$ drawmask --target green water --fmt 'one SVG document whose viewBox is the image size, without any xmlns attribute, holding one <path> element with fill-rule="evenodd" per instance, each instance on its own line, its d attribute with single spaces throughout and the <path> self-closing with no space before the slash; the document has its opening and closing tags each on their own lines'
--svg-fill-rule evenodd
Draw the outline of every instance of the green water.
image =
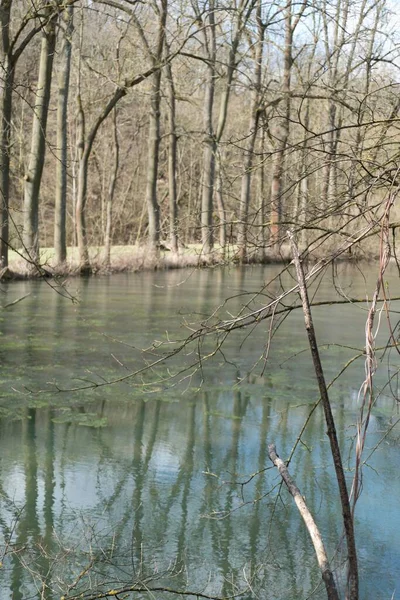
<svg viewBox="0 0 400 600">
<path fill-rule="evenodd" d="M 67 290 L 77 300 L 73 303 L 44 282 L 24 282 L 1 286 L 1 306 L 29 293 L 23 301 L 1 311 L 0 432 L 0 522 L 2 563 L 0 574 L 0 597 L 16 599 L 67 597 L 97 589 L 115 589 L 139 580 L 144 587 L 166 586 L 225 596 L 245 590 L 245 598 L 280 599 L 325 598 L 309 537 L 288 494 L 277 487 L 279 480 L 268 458 L 268 443 L 275 443 L 280 455 L 286 459 L 318 395 L 300 311 L 291 312 L 273 337 L 267 362 L 265 357 L 270 321 L 217 339 L 212 336 L 185 347 L 176 357 L 162 359 L 212 313 L 212 324 L 244 310 L 255 310 L 291 283 L 290 275 L 276 280 L 259 295 L 253 295 L 278 273 L 276 266 L 116 275 L 71 282 Z M 365 457 L 385 437 L 364 468 L 363 492 L 357 507 L 356 528 L 358 543 L 362 599 L 395 598 L 400 582 L 399 433 L 396 402 L 398 354 L 385 352 L 375 382 L 378 391 L 391 374 L 391 385 L 380 394 L 373 412 Z M 290 468 L 322 531 L 340 588 L 346 575 L 338 497 L 321 409 L 314 411 Z M 328 382 L 357 351 L 343 346 L 364 348 L 365 305 L 315 307 L 314 316 Z M 358 392 L 364 377 L 363 358 L 353 363 L 330 391 L 349 481 L 352 477 L 354 425 L 358 406 Z M 330 272 L 315 289 L 318 300 L 338 298 L 337 289 L 353 297 L 372 296 L 376 269 L 341 266 L 333 284 Z M 395 268 L 387 275 L 391 296 L 400 295 L 400 283 Z M 384 314 L 376 343 L 383 346 L 389 337 Z M 159 364 L 131 379 L 128 375 L 155 361 Z M 110 387 L 103 383 L 123 379 Z"/>
</svg>

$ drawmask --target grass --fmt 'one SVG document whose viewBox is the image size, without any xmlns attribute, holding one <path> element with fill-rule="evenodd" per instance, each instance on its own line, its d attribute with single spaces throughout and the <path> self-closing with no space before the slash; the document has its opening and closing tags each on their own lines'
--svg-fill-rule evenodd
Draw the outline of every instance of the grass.
<svg viewBox="0 0 400 600">
<path fill-rule="evenodd" d="M 202 244 L 192 244 L 180 249 L 178 253 L 162 250 L 157 253 L 146 246 L 131 245 L 127 246 L 112 246 L 111 251 L 110 264 L 105 261 L 104 246 L 92 246 L 89 250 L 90 263 L 92 273 L 97 274 L 124 272 L 134 272 L 146 270 L 167 269 L 173 269 L 214 265 L 238 262 L 237 245 L 228 245 L 223 254 L 219 246 L 215 246 L 213 252 L 207 257 L 203 252 Z M 48 275 L 68 276 L 80 275 L 78 249 L 70 246 L 67 250 L 67 260 L 65 264 L 60 266 L 55 265 L 55 254 L 53 248 L 43 248 L 40 252 L 40 265 Z M 11 278 L 25 278 L 33 275 L 29 273 L 28 264 L 17 251 L 9 250 L 9 269 L 11 273 Z M 255 255 L 249 262 L 260 262 Z M 10 272 L 6 272 L 2 274 L 4 278 L 9 276 Z M 282 256 L 275 259 L 282 261 Z M 41 274 L 38 269 L 37 275 Z"/>
<path fill-rule="evenodd" d="M 210 257 L 206 258 L 202 252 L 201 244 L 193 244 L 185 248 L 180 249 L 177 254 L 162 250 L 158 253 L 145 246 L 115 246 L 111 248 L 110 264 L 105 263 L 104 248 L 95 246 L 89 248 L 90 261 L 93 273 L 104 273 L 129 271 L 133 272 L 145 270 L 168 269 L 203 266 L 207 264 L 218 264 L 224 262 L 220 249 L 215 249 Z M 61 275 L 68 275 L 79 274 L 79 262 L 78 249 L 70 246 L 67 250 L 67 262 L 61 266 L 55 266 L 54 248 L 43 248 L 40 252 L 40 265 L 52 274 Z M 28 277 L 28 265 L 17 251 L 9 250 L 9 268 L 15 276 Z M 235 249 L 231 247 L 228 254 L 228 260 L 232 260 L 235 254 Z"/>
</svg>

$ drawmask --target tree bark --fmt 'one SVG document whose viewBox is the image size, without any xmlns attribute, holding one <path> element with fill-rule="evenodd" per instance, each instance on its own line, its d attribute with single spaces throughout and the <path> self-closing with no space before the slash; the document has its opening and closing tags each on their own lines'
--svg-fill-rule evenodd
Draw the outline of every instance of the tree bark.
<svg viewBox="0 0 400 600">
<path fill-rule="evenodd" d="M 110 266 L 111 244 L 112 214 L 112 210 L 119 167 L 119 144 L 117 122 L 117 108 L 114 108 L 113 113 L 113 123 L 114 145 L 114 164 L 109 185 L 106 203 L 106 214 L 105 237 L 104 241 L 106 266 Z"/>
<path fill-rule="evenodd" d="M 216 155 L 216 175 L 215 173 L 216 184 L 215 191 L 217 204 L 217 208 L 219 216 L 219 242 L 221 249 L 221 253 L 223 259 L 225 257 L 226 243 L 227 239 L 226 232 L 226 221 L 227 223 L 223 189 L 222 164 L 222 155 L 221 148 L 217 148 Z"/>
<path fill-rule="evenodd" d="M 223 90 L 220 103 L 218 120 L 215 137 L 215 148 L 214 152 L 215 160 L 215 180 L 216 184 L 215 191 L 217 203 L 217 208 L 219 216 L 219 240 L 223 256 L 225 255 L 226 235 L 226 214 L 223 191 L 222 164 L 222 158 L 223 154 L 219 146 L 224 132 L 228 114 L 228 108 L 232 87 L 232 83 L 237 63 L 237 54 L 239 45 L 243 32 L 257 0 L 241 0 L 236 11 L 236 24 L 234 30 L 234 34 L 229 48 L 227 65 Z"/>
<path fill-rule="evenodd" d="M 208 19 L 209 28 L 204 28 L 204 45 L 207 50 L 206 54 L 208 59 L 207 64 L 203 116 L 204 143 L 203 158 L 202 190 L 201 205 L 201 229 L 202 251 L 207 259 L 213 248 L 213 201 L 215 170 L 215 156 L 216 144 L 213 125 L 213 117 L 215 86 L 216 37 L 215 12 L 215 5 L 214 0 L 210 0 L 209 4 Z"/>
<path fill-rule="evenodd" d="M 260 112 L 260 101 L 262 70 L 264 37 L 265 27 L 262 21 L 262 5 L 261 0 L 257 4 L 257 11 L 256 15 L 258 32 L 255 53 L 255 65 L 253 89 L 253 97 L 251 105 L 251 109 L 247 146 L 244 157 L 244 172 L 242 177 L 239 213 L 238 240 L 237 238 L 239 260 L 242 263 L 246 262 L 248 249 L 248 217 L 250 202 L 252 171 L 254 151 L 258 131 L 258 127 Z"/>
<path fill-rule="evenodd" d="M 66 235 L 66 212 L 67 190 L 67 153 L 68 149 L 67 140 L 67 116 L 71 63 L 71 37 L 73 30 L 73 6 L 68 6 L 65 10 L 62 16 L 64 35 L 60 55 L 60 69 L 58 81 L 57 128 L 57 137 L 56 156 L 57 160 L 56 175 L 55 212 L 54 223 L 54 240 L 55 258 L 56 264 L 60 265 L 65 262 L 67 256 Z"/>
<path fill-rule="evenodd" d="M 155 250 L 159 250 L 160 234 L 160 211 L 157 196 L 157 185 L 159 158 L 160 136 L 160 114 L 161 92 L 161 68 L 156 70 L 152 76 L 149 123 L 148 156 L 147 170 L 146 201 L 148 209 L 149 229 L 148 228 L 149 243 L 150 247 Z M 150 47 L 144 37 L 144 32 L 140 26 L 140 32 L 146 48 L 150 55 L 151 62 L 154 68 L 159 64 L 161 67 L 165 38 L 165 29 L 167 16 L 168 0 L 161 0 L 161 10 L 159 16 L 156 50 L 154 53 L 150 51 Z"/>
<path fill-rule="evenodd" d="M 10 169 L 11 133 L 12 101 L 12 96 L 14 80 L 14 65 L 10 55 L 3 54 L 1 83 L 1 127 L 0 150 L 0 191 L 1 199 L 0 222 L 0 252 L 1 268 L 8 268 L 9 235 L 9 215 Z"/>
<path fill-rule="evenodd" d="M 1 268 L 8 268 L 9 219 L 9 190 L 10 168 L 10 148 L 11 126 L 12 104 L 12 95 L 14 76 L 14 67 L 12 58 L 10 54 L 10 23 L 12 0 L 3 0 L 0 4 L 0 18 L 1 32 L 0 36 L 1 46 L 1 74 L 0 81 L 1 103 L 1 126 L 0 149 L 0 191 L 1 199 L 0 222 L 0 254 Z"/>
<path fill-rule="evenodd" d="M 24 195 L 24 228 L 23 235 L 24 249 L 29 259 L 29 270 L 34 272 L 39 258 L 39 197 L 46 147 L 46 131 L 51 88 L 53 62 L 55 50 L 57 14 L 50 16 L 48 23 L 43 27 L 40 59 L 32 128 L 32 135 L 28 166 L 25 176 Z"/>
<path fill-rule="evenodd" d="M 292 58 L 292 49 L 294 28 L 292 24 L 292 0 L 289 0 L 285 12 L 285 31 L 284 64 L 282 90 L 284 95 L 283 104 L 283 114 L 279 121 L 279 125 L 277 133 L 277 142 L 273 164 L 270 200 L 270 242 L 272 247 L 276 250 L 279 242 L 280 224 L 282 209 L 282 181 L 284 170 L 285 152 L 289 136 L 289 126 L 291 102 L 290 102 Z"/>
<path fill-rule="evenodd" d="M 76 218 L 77 236 L 79 260 L 79 269 L 82 273 L 86 273 L 90 271 L 90 265 L 86 226 L 85 214 L 87 197 L 88 171 L 89 160 L 96 135 L 100 126 L 117 104 L 120 99 L 126 95 L 126 89 L 118 87 L 109 101 L 94 123 L 88 135 L 85 134 L 85 120 L 80 97 L 78 97 L 78 143 L 80 147 L 79 154 L 78 187 L 76 209 Z"/>
<path fill-rule="evenodd" d="M 166 66 L 168 105 L 169 110 L 168 114 L 169 126 L 168 161 L 169 210 L 170 230 L 170 242 L 172 252 L 176 253 L 178 250 L 178 215 L 176 171 L 177 173 L 177 145 L 176 122 L 176 97 L 172 69 L 169 62 Z"/>
<path fill-rule="evenodd" d="M 149 121 L 148 153 L 147 172 L 146 197 L 146 201 L 148 212 L 148 230 L 149 244 L 152 249 L 157 250 L 159 246 L 160 236 L 160 211 L 157 196 L 157 184 L 159 157 L 160 135 L 160 105 L 161 83 L 161 72 L 159 71 L 152 75 Z"/>
</svg>

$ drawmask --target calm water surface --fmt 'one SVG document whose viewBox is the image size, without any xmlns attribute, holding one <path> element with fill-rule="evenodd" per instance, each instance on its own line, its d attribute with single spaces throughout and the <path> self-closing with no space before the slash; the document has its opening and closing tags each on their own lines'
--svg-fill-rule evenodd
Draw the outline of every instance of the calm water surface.
<svg viewBox="0 0 400 600">
<path fill-rule="evenodd" d="M 126 377 L 174 347 L 172 341 L 186 336 L 219 306 L 219 316 L 226 319 L 248 306 L 255 309 L 281 290 L 279 280 L 257 297 L 252 296 L 278 272 L 276 266 L 118 275 L 71 282 L 69 290 L 76 299 L 75 304 L 54 291 L 46 282 L 25 282 L 2 286 L 0 300 L 2 306 L 28 293 L 23 301 L 1 312 L 0 437 L 0 524 L 3 564 L 0 574 L 0 598 L 11 599 L 45 598 L 50 600 L 98 588 L 116 588 L 133 580 L 227 596 L 249 586 L 245 597 L 284 600 L 325 597 L 307 533 L 285 489 L 279 498 L 278 477 L 268 458 L 267 443 L 275 442 L 280 456 L 287 458 L 318 395 L 300 311 L 292 312 L 273 337 L 268 362 L 264 361 L 270 323 L 264 321 L 255 328 L 230 334 L 217 354 L 193 369 L 199 349 L 205 356 L 215 348 L 215 338 L 189 347 L 173 359 L 133 379 L 91 390 L 59 391 Z M 400 598 L 399 504 L 400 429 L 397 425 L 397 378 L 379 394 L 371 422 L 365 457 L 384 438 L 365 466 L 363 494 L 357 507 L 356 527 L 360 560 L 362 599 Z M 311 418 L 290 468 L 324 535 L 339 585 L 345 581 L 340 513 L 323 418 L 319 407 Z M 333 379 L 349 359 L 364 347 L 365 306 L 316 307 L 314 314 L 327 380 Z M 362 358 L 349 367 L 331 390 L 335 416 L 350 480 L 358 390 L 365 376 Z M 333 287 L 329 273 L 316 290 L 318 300 L 338 297 L 338 290 L 353 297 L 372 296 L 376 269 L 341 266 Z M 377 392 L 398 368 L 398 355 L 386 353 L 375 381 Z M 394 269 L 388 274 L 391 295 L 400 295 L 400 281 Z M 384 315 L 376 344 L 384 345 L 388 337 Z"/>
</svg>

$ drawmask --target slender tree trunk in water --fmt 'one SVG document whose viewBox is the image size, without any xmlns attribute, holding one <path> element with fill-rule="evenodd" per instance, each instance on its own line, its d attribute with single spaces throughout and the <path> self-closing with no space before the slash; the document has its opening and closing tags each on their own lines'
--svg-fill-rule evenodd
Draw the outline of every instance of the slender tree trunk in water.
<svg viewBox="0 0 400 600">
<path fill-rule="evenodd" d="M 175 116 L 176 112 L 176 98 L 172 70 L 169 62 L 166 66 L 168 102 L 169 106 L 169 111 L 168 115 L 169 123 L 168 165 L 169 206 L 170 230 L 170 242 L 172 252 L 176 253 L 178 250 L 178 216 L 177 193 L 176 170 L 177 172 L 177 147 L 176 120 Z"/>
<path fill-rule="evenodd" d="M 57 157 L 56 176 L 55 214 L 54 227 L 54 244 L 56 264 L 60 265 L 65 262 L 67 253 L 66 242 L 66 210 L 67 188 L 67 113 L 71 63 L 71 37 L 73 29 L 73 6 L 68 6 L 63 13 L 62 18 L 64 29 L 64 36 L 60 53 L 60 71 L 58 81 L 57 131 L 56 159 Z"/>
<path fill-rule="evenodd" d="M 312 317 L 303 267 L 293 235 L 289 233 L 293 257 L 302 305 L 305 324 L 314 365 L 314 369 L 318 385 L 327 428 L 327 435 L 329 439 L 332 459 L 334 464 L 336 478 L 338 486 L 342 512 L 343 523 L 347 545 L 348 557 L 348 577 L 346 593 L 346 600 L 359 600 L 359 582 L 357 550 L 355 540 L 354 523 L 340 448 L 337 436 L 336 427 L 320 356 Z"/>
<path fill-rule="evenodd" d="M 203 29 L 205 38 L 204 43 L 208 51 L 207 75 L 206 76 L 203 119 L 204 137 L 203 166 L 202 184 L 201 215 L 202 251 L 207 258 L 213 247 L 213 200 L 215 168 L 215 155 L 216 145 L 213 124 L 213 114 L 215 87 L 216 36 L 215 25 L 215 9 L 214 0 L 210 0 L 208 18 L 209 27 Z"/>
<path fill-rule="evenodd" d="M 117 108 L 114 108 L 113 113 L 113 122 L 114 144 L 114 167 L 111 176 L 107 198 L 106 203 L 106 214 L 105 237 L 104 241 L 105 251 L 105 260 L 108 267 L 110 265 L 111 243 L 112 213 L 112 208 L 119 167 L 119 144 L 117 122 Z"/>
<path fill-rule="evenodd" d="M 247 146 L 244 158 L 244 172 L 242 179 L 239 214 L 238 240 L 237 238 L 239 259 L 241 263 L 247 261 L 248 243 L 248 217 L 250 201 L 252 170 L 255 144 L 258 130 L 260 103 L 260 94 L 262 71 L 263 49 L 265 27 L 262 21 L 262 6 L 260 0 L 257 5 L 257 11 L 256 15 L 258 31 L 255 53 L 255 65 L 253 91 L 253 97 L 252 102 Z"/>
<path fill-rule="evenodd" d="M 24 224 L 23 239 L 25 250 L 30 260 L 36 263 L 39 258 L 39 237 L 38 224 L 40 187 L 46 148 L 46 130 L 51 87 L 52 71 L 56 37 L 55 33 L 57 16 L 55 14 L 43 28 L 39 70 L 33 119 L 31 148 L 29 156 L 28 168 L 25 175 L 24 196 Z M 33 273 L 36 264 L 29 263 L 29 268 Z"/>
</svg>

